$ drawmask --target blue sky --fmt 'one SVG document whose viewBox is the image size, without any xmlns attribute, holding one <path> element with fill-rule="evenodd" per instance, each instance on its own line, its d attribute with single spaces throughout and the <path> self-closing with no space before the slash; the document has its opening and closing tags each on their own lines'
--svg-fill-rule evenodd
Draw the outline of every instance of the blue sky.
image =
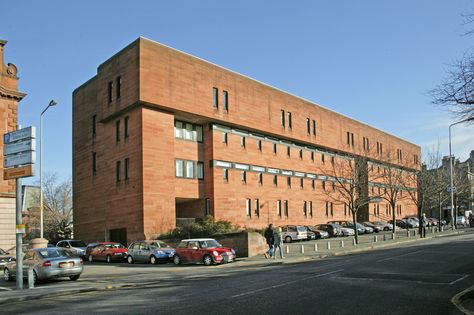
<svg viewBox="0 0 474 315">
<path fill-rule="evenodd" d="M 426 92 L 440 82 L 449 63 L 472 47 L 473 37 L 461 36 L 470 27 L 463 24 L 462 14 L 474 11 L 474 3 L 467 0 L 439 1 L 348 1 L 164 1 L 10 1 L 2 4 L 2 18 L 0 22 L 0 39 L 7 40 L 5 62 L 14 63 L 19 68 L 20 89 L 29 95 L 20 103 L 19 119 L 22 126 L 39 125 L 39 115 L 53 97 L 59 104 L 45 114 L 43 171 L 56 172 L 64 179 L 71 174 L 71 121 L 72 91 L 95 74 L 98 65 L 140 36 L 152 39 L 233 70 L 307 99 L 422 146 L 425 151 L 439 142 L 442 153 L 447 154 L 448 125 L 455 120 L 432 104 Z M 459 125 L 453 129 L 453 153 L 465 160 L 470 150 L 474 148 L 474 125 L 464 127 Z M 34 182 L 34 178 L 24 182 Z"/>
</svg>

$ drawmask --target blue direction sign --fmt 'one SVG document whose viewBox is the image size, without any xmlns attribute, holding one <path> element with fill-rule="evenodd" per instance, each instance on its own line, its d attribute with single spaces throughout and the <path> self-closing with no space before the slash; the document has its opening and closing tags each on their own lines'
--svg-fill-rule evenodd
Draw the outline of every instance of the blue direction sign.
<svg viewBox="0 0 474 315">
<path fill-rule="evenodd" d="M 26 139 L 35 139 L 36 137 L 36 130 L 34 126 L 33 126 L 21 129 L 4 134 L 4 144 L 10 143 Z"/>
<path fill-rule="evenodd" d="M 17 154 L 4 156 L 4 166 L 5 168 L 29 164 L 34 164 L 36 155 L 34 151 L 27 151 L 29 152 L 24 152 Z"/>
<path fill-rule="evenodd" d="M 27 151 L 35 151 L 35 143 L 34 139 L 26 139 L 28 140 L 23 140 L 9 143 L 5 143 L 4 148 L 4 156 L 9 155 Z"/>
</svg>

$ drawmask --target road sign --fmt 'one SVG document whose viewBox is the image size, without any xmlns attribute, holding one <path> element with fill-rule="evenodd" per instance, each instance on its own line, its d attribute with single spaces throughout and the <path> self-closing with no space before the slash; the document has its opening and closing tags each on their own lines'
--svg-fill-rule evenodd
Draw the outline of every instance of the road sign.
<svg viewBox="0 0 474 315">
<path fill-rule="evenodd" d="M 35 151 L 35 143 L 34 139 L 29 139 L 25 140 L 21 140 L 16 142 L 9 143 L 4 144 L 4 156 L 9 155 L 27 151 Z"/>
<path fill-rule="evenodd" d="M 5 144 L 25 139 L 32 139 L 36 138 L 36 130 L 34 126 L 33 126 L 21 129 L 4 134 L 4 144 Z"/>
<path fill-rule="evenodd" d="M 17 154 L 4 156 L 4 167 L 6 168 L 11 167 L 28 164 L 32 164 L 35 163 L 35 158 L 36 156 L 35 151 L 27 151 L 29 152 L 24 152 Z"/>
<path fill-rule="evenodd" d="M 452 192 L 455 193 L 456 191 L 456 187 L 452 186 L 454 187 L 448 187 L 447 190 L 450 194 Z"/>
<path fill-rule="evenodd" d="M 30 165 L 20 166 L 20 167 L 4 169 L 3 175 L 3 179 L 6 180 L 19 178 L 23 177 L 27 177 L 34 176 L 35 171 L 34 164 L 28 164 Z"/>
</svg>

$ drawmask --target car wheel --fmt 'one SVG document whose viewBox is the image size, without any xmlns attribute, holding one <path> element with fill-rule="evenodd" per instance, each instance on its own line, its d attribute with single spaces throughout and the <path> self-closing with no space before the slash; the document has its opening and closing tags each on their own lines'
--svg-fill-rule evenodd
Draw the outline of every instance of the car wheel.
<svg viewBox="0 0 474 315">
<path fill-rule="evenodd" d="M 176 254 L 173 256 L 173 263 L 176 265 L 182 264 L 180 263 L 182 262 L 180 256 Z"/>
<path fill-rule="evenodd" d="M 128 257 L 127 255 L 127 261 L 129 264 L 133 264 L 134 262 L 133 257 L 129 255 Z"/>
<path fill-rule="evenodd" d="M 157 262 L 157 260 L 155 256 L 153 255 L 152 255 L 149 260 L 152 265 L 155 265 Z"/>
<path fill-rule="evenodd" d="M 111 263 L 112 261 L 111 256 L 109 255 L 106 256 L 106 261 L 107 263 Z"/>
<path fill-rule="evenodd" d="M 74 276 L 69 276 L 69 277 L 71 281 L 75 281 L 79 279 L 80 277 L 80 275 L 72 275 Z"/>
<path fill-rule="evenodd" d="M 89 255 L 88 257 L 88 261 L 91 262 L 93 262 L 93 258 L 92 255 Z"/>
<path fill-rule="evenodd" d="M 206 255 L 203 257 L 203 261 L 204 265 L 209 266 L 213 264 L 213 261 L 211 256 L 210 255 Z"/>
<path fill-rule="evenodd" d="M 389 227 L 384 227 L 383 231 L 384 230 L 385 231 L 389 231 Z"/>
<path fill-rule="evenodd" d="M 290 236 L 286 236 L 284 240 L 285 240 L 286 243 L 291 243 L 292 239 Z"/>
<path fill-rule="evenodd" d="M 5 268 L 4 271 L 4 279 L 6 282 L 10 281 L 14 280 L 13 279 L 8 268 Z"/>
<path fill-rule="evenodd" d="M 39 281 L 36 271 L 33 271 L 33 282 L 35 285 L 39 283 Z"/>
</svg>

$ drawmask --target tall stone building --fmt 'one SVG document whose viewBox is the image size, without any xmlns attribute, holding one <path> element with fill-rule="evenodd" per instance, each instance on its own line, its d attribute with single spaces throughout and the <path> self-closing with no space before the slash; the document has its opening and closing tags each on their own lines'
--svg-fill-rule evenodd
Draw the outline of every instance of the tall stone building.
<svg viewBox="0 0 474 315">
<path fill-rule="evenodd" d="M 0 248 L 7 249 L 15 245 L 15 180 L 3 180 L 3 134 L 12 131 L 16 129 L 18 114 L 18 103 L 23 99 L 26 94 L 18 91 L 18 83 L 17 68 L 14 64 L 10 63 L 5 64 L 4 57 L 4 51 L 7 41 L 0 39 L 0 140 L 0 170 L 2 178 L 0 180 Z"/>
<path fill-rule="evenodd" d="M 213 215 L 217 220 L 227 220 L 242 227 L 263 228 L 270 222 L 276 225 L 295 224 L 311 225 L 334 220 L 351 220 L 350 214 L 341 202 L 335 201 L 325 194 L 334 187 L 334 178 L 324 175 L 339 160 L 350 162 L 364 155 L 367 162 L 357 164 L 383 174 L 383 162 L 390 151 L 397 152 L 399 159 L 393 163 L 416 171 L 421 147 L 360 122 L 253 79 L 148 39 L 139 38 L 99 66 L 97 74 L 75 90 L 73 94 L 73 201 L 75 236 L 88 242 L 107 239 L 125 243 L 138 239 L 149 238 L 173 228 L 182 221 Z M 367 207 L 361 218 L 379 218 L 389 220 L 394 210 L 398 217 L 416 214 L 416 205 L 403 201 L 393 210 L 383 205 L 374 212 Z M 402 153 L 410 159 L 405 165 L 400 159 Z M 373 183 L 371 188 L 384 189 L 379 184 Z M 364 194 L 370 193 L 366 186 Z"/>
</svg>

